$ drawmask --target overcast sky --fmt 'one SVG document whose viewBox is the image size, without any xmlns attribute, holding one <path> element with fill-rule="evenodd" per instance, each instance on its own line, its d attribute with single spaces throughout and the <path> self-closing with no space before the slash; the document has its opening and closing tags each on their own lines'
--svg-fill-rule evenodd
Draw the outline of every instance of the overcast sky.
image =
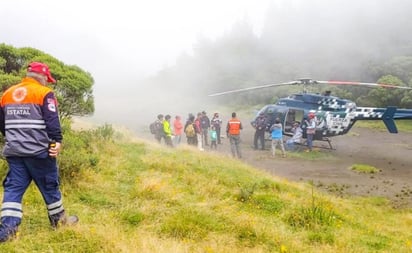
<svg viewBox="0 0 412 253">
<path fill-rule="evenodd" d="M 2 0 L 0 7 L 0 21 L 1 41 L 16 47 L 34 47 L 52 55 L 66 63 L 76 65 L 92 73 L 99 82 L 100 71 L 106 74 L 108 70 L 118 73 L 126 71 L 120 67 L 125 64 L 132 66 L 136 75 L 151 73 L 165 66 L 173 64 L 177 56 L 183 52 L 190 53 L 192 46 L 200 36 L 213 39 L 220 36 L 236 22 L 247 19 L 252 25 L 258 34 L 262 26 L 265 12 L 270 4 L 271 0 L 210 0 L 206 1 L 192 0 L 106 0 L 97 1 L 77 0 L 64 1 L 46 0 L 18 0 L 6 1 Z"/>
<path fill-rule="evenodd" d="M 193 46 L 199 38 L 216 39 L 231 29 L 236 22 L 245 21 L 251 24 L 257 35 L 261 32 L 266 12 L 273 0 L 165 0 L 102 0 L 98 1 L 76 0 L 65 1 L 47 0 L 1 0 L 0 9 L 0 43 L 4 43 L 17 47 L 30 47 L 38 49 L 53 56 L 67 64 L 76 65 L 92 74 L 95 81 L 94 90 L 96 111 L 94 117 L 106 119 L 109 104 L 115 103 L 109 101 L 115 89 L 120 89 L 123 82 L 133 83 L 167 66 L 173 65 L 177 57 L 184 52 L 190 54 Z"/>
</svg>

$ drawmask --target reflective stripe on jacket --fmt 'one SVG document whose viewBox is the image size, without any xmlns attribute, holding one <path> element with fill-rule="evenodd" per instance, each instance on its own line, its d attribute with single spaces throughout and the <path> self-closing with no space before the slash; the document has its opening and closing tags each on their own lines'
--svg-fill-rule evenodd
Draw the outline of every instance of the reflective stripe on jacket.
<svg viewBox="0 0 412 253">
<path fill-rule="evenodd" d="M 227 130 L 228 134 L 233 135 L 239 135 L 242 128 L 241 122 L 237 118 L 233 118 L 228 121 Z"/>
<path fill-rule="evenodd" d="M 57 102 L 51 89 L 41 84 L 33 78 L 24 78 L 20 84 L 11 87 L 4 92 L 1 101 L 0 124 L 0 128 L 3 132 L 5 136 L 5 143 L 3 151 L 4 157 L 13 156 L 28 157 L 42 155 L 47 156 L 50 138 L 60 143 L 62 139 L 59 117 L 58 119 Z"/>
</svg>

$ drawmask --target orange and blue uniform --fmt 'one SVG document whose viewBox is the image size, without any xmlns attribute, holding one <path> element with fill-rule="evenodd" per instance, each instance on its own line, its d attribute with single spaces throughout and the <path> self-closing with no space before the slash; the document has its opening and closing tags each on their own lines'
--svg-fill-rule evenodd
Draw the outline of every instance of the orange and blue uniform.
<svg viewBox="0 0 412 253">
<path fill-rule="evenodd" d="M 9 170 L 3 183 L 4 189 L 3 201 L 1 211 L 1 220 L 3 228 L 8 228 L 9 233 L 15 232 L 20 224 L 22 216 L 22 198 L 29 184 L 34 180 L 42 194 L 47 207 L 50 223 L 56 222 L 64 212 L 59 184 L 59 177 L 56 159 L 48 156 L 49 144 L 51 140 L 62 143 L 62 135 L 55 95 L 51 89 L 43 85 L 33 78 L 26 77 L 18 84 L 5 91 L 1 99 L 0 122 L 0 130 L 5 137 L 5 145 L 3 151 L 9 165 Z"/>
<path fill-rule="evenodd" d="M 236 114 L 232 114 L 232 118 L 228 121 L 226 131 L 230 141 L 231 147 L 232 156 L 235 157 L 241 158 L 242 156 L 240 146 L 240 132 L 242 129 L 242 125 L 240 120 L 236 118 Z"/>
</svg>

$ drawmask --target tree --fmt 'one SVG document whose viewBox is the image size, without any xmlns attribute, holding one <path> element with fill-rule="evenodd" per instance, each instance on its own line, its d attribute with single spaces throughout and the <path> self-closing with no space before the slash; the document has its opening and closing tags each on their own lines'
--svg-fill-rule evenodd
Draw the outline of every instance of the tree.
<svg viewBox="0 0 412 253">
<path fill-rule="evenodd" d="M 58 82 L 52 86 L 58 100 L 60 114 L 62 118 L 70 118 L 73 116 L 80 116 L 89 115 L 94 112 L 94 101 L 92 88 L 94 83 L 91 74 L 74 65 L 67 65 L 53 57 L 39 50 L 32 48 L 15 48 L 9 45 L 4 44 L 0 44 L 0 84 L 3 91 L 10 86 L 19 82 L 25 75 L 27 67 L 30 62 L 37 61 L 46 63 L 50 68 L 52 75 Z"/>
<path fill-rule="evenodd" d="M 362 105 L 365 106 L 383 107 L 392 106 L 402 107 L 404 106 L 401 102 L 405 95 L 405 91 L 401 89 L 376 88 L 369 91 L 368 96 L 362 96 L 357 102 Z M 405 86 L 401 79 L 395 76 L 390 75 L 386 75 L 381 77 L 378 81 L 378 83 L 389 84 L 401 86 Z"/>
</svg>

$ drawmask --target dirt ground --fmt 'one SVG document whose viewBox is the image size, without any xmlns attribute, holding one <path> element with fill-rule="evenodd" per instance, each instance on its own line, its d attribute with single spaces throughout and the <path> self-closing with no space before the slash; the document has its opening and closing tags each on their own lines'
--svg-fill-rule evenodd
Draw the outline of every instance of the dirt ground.
<svg viewBox="0 0 412 253">
<path fill-rule="evenodd" d="M 254 129 L 245 125 L 241 134 L 242 142 L 242 161 L 260 169 L 266 170 L 274 175 L 293 181 L 307 182 L 312 181 L 318 188 L 340 196 L 356 195 L 361 196 L 379 196 L 389 198 L 394 207 L 412 207 L 412 133 L 391 134 L 381 131 L 363 128 L 353 128 L 348 134 L 332 138 L 333 150 L 324 148 L 329 145 L 320 141 L 313 144 L 321 148 L 315 148 L 315 152 L 322 152 L 322 158 L 311 160 L 289 153 L 285 159 L 279 155 L 275 158 L 271 157 L 269 146 L 270 142 L 266 142 L 266 151 L 252 149 Z M 373 166 L 380 170 L 378 173 L 372 174 L 355 172 L 349 169 L 353 164 L 364 164 Z M 218 148 L 218 152 L 230 154 L 230 144 L 226 138 Z"/>
<path fill-rule="evenodd" d="M 284 159 L 279 154 L 276 158 L 272 158 L 267 141 L 267 149 L 263 151 L 252 149 L 254 129 L 250 126 L 244 126 L 241 136 L 242 140 L 242 161 L 257 168 L 268 171 L 274 175 L 293 181 L 307 182 L 312 181 L 316 187 L 339 196 L 355 195 L 360 196 L 379 196 L 389 198 L 394 207 L 412 207 L 412 133 L 391 134 L 387 132 L 363 128 L 353 128 L 348 134 L 332 138 L 333 149 L 317 148 L 313 152 L 323 152 L 317 156 L 322 158 L 311 160 L 295 154 L 289 154 Z M 378 168 L 380 172 L 372 174 L 355 172 L 349 169 L 353 164 L 366 164 Z M 224 139 L 222 145 L 218 145 L 218 151 L 230 155 L 230 145 L 228 140 Z M 321 147 L 328 147 L 327 143 L 315 142 L 314 145 Z M 204 147 L 207 152 L 209 147 Z"/>
<path fill-rule="evenodd" d="M 391 134 L 385 131 L 354 127 L 348 134 L 332 138 L 333 149 L 326 149 L 328 143 L 315 141 L 313 145 L 324 148 L 315 148 L 314 152 L 320 152 L 315 159 L 310 159 L 308 154 L 303 155 L 288 153 L 286 158 L 282 158 L 280 154 L 275 158 L 271 157 L 269 146 L 271 142 L 267 142 L 266 151 L 252 149 L 254 130 L 249 124 L 243 124 L 244 128 L 241 133 L 242 161 L 259 169 L 265 170 L 276 176 L 292 181 L 301 182 L 307 182 L 311 181 L 320 189 L 339 196 L 376 196 L 388 198 L 394 207 L 398 208 L 407 207 L 412 207 L 412 133 L 405 133 Z M 353 164 L 362 164 L 374 166 L 381 171 L 373 174 L 355 172 L 349 169 Z M 231 156 L 229 139 L 222 139 L 222 145 L 218 145 L 217 151 Z M 143 135 L 153 141 L 153 136 L 146 134 L 138 133 L 139 137 Z M 210 153 L 210 148 L 206 146 L 205 151 Z M 182 136 L 182 142 L 186 143 L 186 138 Z"/>
</svg>

